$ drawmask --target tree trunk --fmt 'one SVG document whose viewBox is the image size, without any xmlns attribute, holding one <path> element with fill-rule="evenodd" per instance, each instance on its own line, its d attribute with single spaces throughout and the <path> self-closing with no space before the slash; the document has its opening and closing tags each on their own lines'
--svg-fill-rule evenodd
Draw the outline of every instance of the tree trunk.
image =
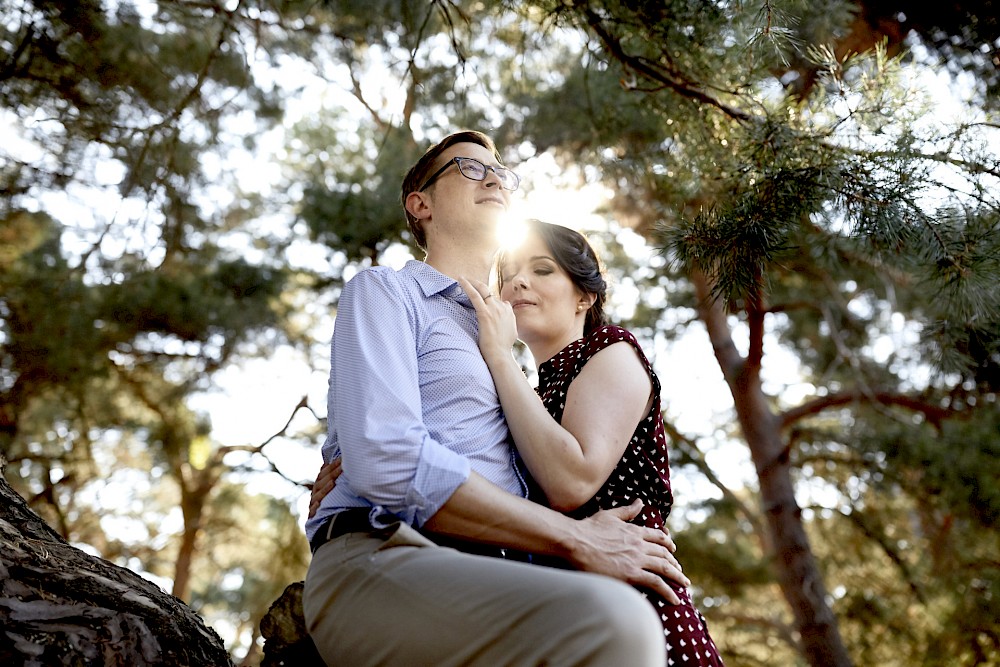
<svg viewBox="0 0 1000 667">
<path fill-rule="evenodd" d="M 33 667 L 57 665 L 202 666 L 233 666 L 220 638 L 203 620 L 182 602 L 131 571 L 72 547 L 32 512 L 3 476 L 4 459 L 0 454 L 0 664 Z"/>
<path fill-rule="evenodd" d="M 182 514 L 184 519 L 182 535 L 175 564 L 173 587 L 171 592 L 175 597 L 186 601 L 190 599 L 190 590 L 191 572 L 193 564 L 197 538 L 201 528 L 205 496 L 200 494 L 200 489 L 196 490 L 193 495 L 186 486 L 182 486 Z"/>
<path fill-rule="evenodd" d="M 779 418 L 772 412 L 760 381 L 760 363 L 763 353 L 763 308 L 749 297 L 747 308 L 750 332 L 750 349 L 745 359 L 734 345 L 723 305 L 712 297 L 708 279 L 698 271 L 692 277 L 699 303 L 699 316 L 706 325 L 714 352 L 733 396 L 738 419 L 758 475 L 762 507 L 767 522 L 771 553 L 780 586 L 793 614 L 800 637 L 801 652 L 812 667 L 850 667 L 852 663 L 840 635 L 836 618 L 826 600 L 826 590 L 801 519 L 801 511 L 795 498 L 788 453 L 781 435 Z"/>
<path fill-rule="evenodd" d="M 189 601 L 192 572 L 200 538 L 205 519 L 206 507 L 213 490 L 221 478 L 222 471 L 225 467 L 222 461 L 223 454 L 217 450 L 209 459 L 204 467 L 198 468 L 186 460 L 175 467 L 175 477 L 180 487 L 181 495 L 180 503 L 183 517 L 183 530 L 176 560 L 172 595 L 184 601 Z M 190 443 L 183 442 L 183 449 L 190 449 Z"/>
</svg>

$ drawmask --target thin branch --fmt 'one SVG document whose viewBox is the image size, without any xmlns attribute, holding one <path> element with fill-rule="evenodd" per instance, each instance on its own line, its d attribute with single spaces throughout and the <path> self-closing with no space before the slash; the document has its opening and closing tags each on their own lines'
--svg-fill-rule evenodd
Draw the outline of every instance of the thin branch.
<svg viewBox="0 0 1000 667">
<path fill-rule="evenodd" d="M 377 110 L 370 105 L 364 96 L 359 80 L 352 66 L 353 62 L 352 58 L 352 62 L 348 63 L 349 74 L 351 82 L 351 93 L 355 98 L 367 111 L 378 128 L 383 131 L 387 128 L 387 124 L 381 118 Z"/>
<path fill-rule="evenodd" d="M 837 513 L 847 519 L 860 530 L 864 536 L 875 542 L 900 572 L 909 589 L 922 604 L 927 604 L 927 600 L 910 567 L 905 561 L 899 551 L 895 549 L 886 536 L 876 530 L 866 522 L 859 512 L 845 512 L 834 509 Z M 831 510 L 827 507 L 815 507 L 816 510 Z"/>
<path fill-rule="evenodd" d="M 270 457 L 264 452 L 264 448 L 273 441 L 286 435 L 292 422 L 300 410 L 308 410 L 318 421 L 322 420 L 309 405 L 307 396 L 303 396 L 292 411 L 282 428 L 258 445 L 231 445 L 219 447 L 216 458 L 220 461 L 227 454 L 233 452 L 245 452 L 259 456 L 267 462 L 270 470 L 292 484 L 308 489 L 312 488 L 312 481 L 304 482 L 292 479 L 282 472 Z M 238 465 L 234 470 L 247 469 Z"/>
<path fill-rule="evenodd" d="M 799 310 L 806 310 L 819 312 L 820 308 L 815 301 L 791 301 L 769 307 L 764 311 L 768 314 L 777 314 Z"/>
<path fill-rule="evenodd" d="M 745 308 L 747 315 L 747 321 L 749 333 L 749 346 L 743 373 L 751 372 L 756 375 L 760 373 L 763 357 L 763 343 L 765 326 L 765 319 L 767 311 L 762 297 L 761 278 L 758 269 L 755 284 L 751 286 L 747 296 Z"/>
<path fill-rule="evenodd" d="M 296 405 L 282 428 L 277 432 L 268 438 L 257 447 L 258 451 L 262 450 L 264 447 L 277 438 L 285 436 L 291 423 L 300 409 L 308 409 L 319 421 L 319 418 L 311 408 L 308 403 L 308 397 L 304 395 Z"/>
<path fill-rule="evenodd" d="M 762 543 L 766 543 L 764 527 L 760 524 L 758 515 L 744 502 L 719 478 L 708 464 L 703 454 L 695 441 L 681 433 L 674 424 L 664 419 L 663 424 L 668 437 L 681 449 L 691 462 L 708 480 L 712 485 L 719 489 L 725 500 L 733 504 L 739 512 L 751 525 L 755 533 Z"/>
<path fill-rule="evenodd" d="M 168 116 L 148 129 L 153 130 L 173 125 L 180 117 L 184 110 L 194 102 L 208 79 L 210 67 L 221 52 L 228 34 L 233 28 L 235 10 L 222 12 L 226 17 L 219 31 L 215 47 L 204 62 L 195 82 Z M 156 132 L 150 131 L 130 172 L 128 177 L 122 181 L 120 192 L 123 198 L 129 196 L 136 185 L 137 175 L 152 145 L 152 138 Z M 220 8 L 215 6 L 216 14 Z M 180 134 L 175 132 L 175 138 Z"/>
<path fill-rule="evenodd" d="M 910 396 L 888 392 L 871 392 L 863 390 L 836 393 L 820 397 L 784 411 L 778 416 L 781 429 L 785 429 L 799 421 L 827 410 L 854 403 L 866 403 L 887 406 L 898 406 L 924 415 L 932 425 L 939 429 L 943 420 L 961 413 L 960 411 L 941 407 Z"/>
<path fill-rule="evenodd" d="M 470 23 L 470 17 L 464 14 L 460 6 L 452 0 L 432 0 L 432 6 L 438 7 L 443 18 L 448 27 L 448 32 L 452 47 L 459 62 L 460 66 L 464 69 L 466 62 L 465 56 L 462 52 L 461 45 L 457 35 L 455 23 L 449 10 L 449 5 L 467 25 Z"/>
<path fill-rule="evenodd" d="M 701 89 L 678 73 L 668 71 L 661 65 L 644 58 L 627 54 L 620 41 L 611 34 L 596 11 L 588 7 L 582 10 L 587 23 L 599 38 L 606 49 L 623 65 L 650 80 L 657 82 L 683 96 L 716 108 L 737 121 L 745 122 L 753 119 L 752 115 L 742 110 L 724 103 Z"/>
<path fill-rule="evenodd" d="M 794 627 L 782 621 L 777 617 L 765 617 L 727 611 L 732 605 L 723 608 L 713 609 L 712 615 L 713 619 L 733 621 L 738 624 L 759 627 L 772 630 L 795 650 L 800 652 L 801 646 L 797 639 L 797 632 Z"/>
<path fill-rule="evenodd" d="M 979 162 L 973 162 L 954 157 L 945 152 L 925 153 L 912 153 L 902 154 L 897 151 L 864 151 L 865 157 L 898 159 L 902 157 L 910 157 L 959 167 L 973 174 L 985 174 L 1000 178 L 1000 163 L 992 165 Z"/>
</svg>

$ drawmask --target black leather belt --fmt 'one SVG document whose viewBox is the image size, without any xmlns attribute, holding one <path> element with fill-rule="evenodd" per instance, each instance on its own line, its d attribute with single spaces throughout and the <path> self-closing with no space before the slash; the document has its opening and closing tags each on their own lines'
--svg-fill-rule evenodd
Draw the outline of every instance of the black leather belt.
<svg viewBox="0 0 1000 667">
<path fill-rule="evenodd" d="M 352 532 L 373 532 L 377 530 L 371 523 L 369 519 L 371 508 L 363 507 L 346 509 L 333 515 L 324 522 L 316 532 L 310 542 L 311 551 L 315 553 L 318 548 L 333 539 Z"/>
<path fill-rule="evenodd" d="M 372 526 L 369 518 L 371 508 L 349 508 L 335 514 L 325 521 L 316 532 L 309 544 L 313 554 L 322 546 L 333 539 L 352 532 L 375 533 L 381 530 Z M 466 553 L 522 562 L 531 562 L 532 558 L 530 554 L 521 551 L 459 540 L 421 531 L 429 539 L 442 546 L 454 548 Z"/>
</svg>

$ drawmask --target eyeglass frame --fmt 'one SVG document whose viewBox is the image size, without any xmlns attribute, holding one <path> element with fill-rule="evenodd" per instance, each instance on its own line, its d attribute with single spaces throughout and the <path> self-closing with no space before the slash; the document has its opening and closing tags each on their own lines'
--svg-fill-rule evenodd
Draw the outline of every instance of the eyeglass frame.
<svg viewBox="0 0 1000 667">
<path fill-rule="evenodd" d="M 511 169 L 504 167 L 495 167 L 484 163 L 476 158 L 457 156 L 450 159 L 430 177 L 417 192 L 423 192 L 439 178 L 454 163 L 459 169 L 460 174 L 467 179 L 481 182 L 485 180 L 490 170 L 493 171 L 499 179 L 501 187 L 510 192 L 516 191 L 519 186 L 521 178 Z M 483 169 L 483 174 L 482 178 L 475 178 L 467 175 L 463 169 L 461 161 L 470 161 L 479 164 Z M 512 188 L 507 188 L 503 183 L 504 178 L 500 172 L 505 172 L 511 175 L 514 180 L 514 184 Z"/>
</svg>

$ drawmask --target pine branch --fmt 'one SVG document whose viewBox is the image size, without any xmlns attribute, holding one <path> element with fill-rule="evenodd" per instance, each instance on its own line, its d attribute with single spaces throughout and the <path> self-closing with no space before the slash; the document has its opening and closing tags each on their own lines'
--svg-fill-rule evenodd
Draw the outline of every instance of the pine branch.
<svg viewBox="0 0 1000 667">
<path fill-rule="evenodd" d="M 1000 162 L 992 165 L 976 161 L 971 161 L 960 159 L 942 151 L 931 153 L 914 152 L 904 154 L 898 151 L 866 151 L 862 154 L 867 158 L 919 159 L 946 164 L 960 168 L 972 174 L 985 174 L 1000 178 Z"/>
</svg>

